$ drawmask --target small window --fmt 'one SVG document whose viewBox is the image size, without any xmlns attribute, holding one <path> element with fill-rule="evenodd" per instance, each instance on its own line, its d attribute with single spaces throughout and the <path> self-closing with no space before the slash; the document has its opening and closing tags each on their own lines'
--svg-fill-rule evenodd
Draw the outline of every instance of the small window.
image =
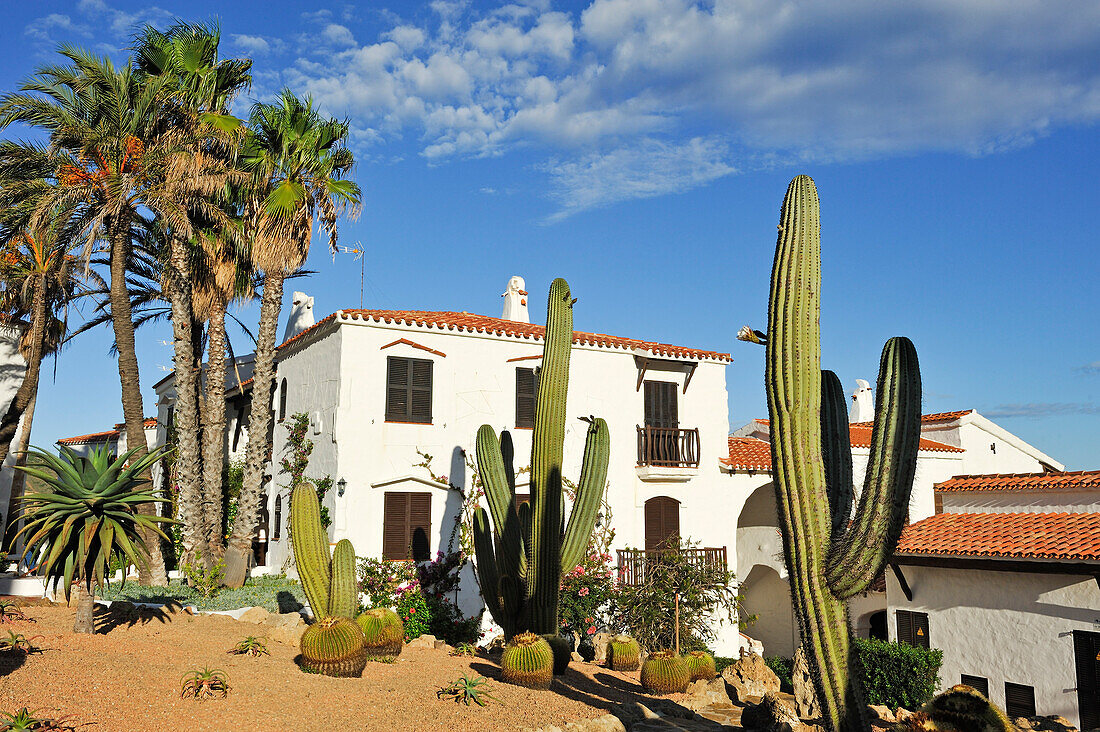
<svg viewBox="0 0 1100 732">
<path fill-rule="evenodd" d="M 1029 717 L 1036 716 L 1036 711 L 1034 693 L 1034 687 L 1009 682 L 1005 682 L 1005 710 L 1010 720 L 1019 717 Z"/>
<path fill-rule="evenodd" d="M 279 421 L 283 421 L 286 417 L 287 403 L 287 392 L 288 388 L 286 379 L 285 378 L 281 380 L 280 388 L 278 417 Z"/>
<path fill-rule="evenodd" d="M 988 679 L 984 677 L 961 674 L 961 684 L 974 688 L 987 698 L 989 697 Z"/>
<path fill-rule="evenodd" d="M 429 360 L 394 357 L 388 357 L 387 362 L 386 421 L 432 424 L 432 390 L 433 362 Z"/>
<path fill-rule="evenodd" d="M 903 610 L 896 610 L 897 624 L 897 635 L 898 641 L 922 648 L 930 648 L 928 614 Z"/>
<path fill-rule="evenodd" d="M 383 558 L 387 560 L 405 560 L 424 561 L 430 559 L 431 503 L 431 494 L 416 492 L 386 492 L 384 498 L 383 539 Z"/>
<path fill-rule="evenodd" d="M 281 537 L 281 526 L 282 504 L 281 494 L 278 494 L 275 499 L 274 514 L 274 526 L 272 536 L 272 540 L 279 540 Z"/>
<path fill-rule="evenodd" d="M 537 387 L 537 378 L 535 369 L 527 368 L 516 368 L 516 411 L 515 424 L 516 428 L 534 428 L 534 421 Z"/>
</svg>

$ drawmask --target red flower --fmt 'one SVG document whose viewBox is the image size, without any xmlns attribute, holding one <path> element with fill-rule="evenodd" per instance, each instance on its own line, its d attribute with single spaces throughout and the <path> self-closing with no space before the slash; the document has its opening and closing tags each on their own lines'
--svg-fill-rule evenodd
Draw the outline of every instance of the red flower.
<svg viewBox="0 0 1100 732">
<path fill-rule="evenodd" d="M 597 632 L 595 626 L 590 626 L 587 631 L 588 636 L 589 635 L 593 635 Z"/>
</svg>

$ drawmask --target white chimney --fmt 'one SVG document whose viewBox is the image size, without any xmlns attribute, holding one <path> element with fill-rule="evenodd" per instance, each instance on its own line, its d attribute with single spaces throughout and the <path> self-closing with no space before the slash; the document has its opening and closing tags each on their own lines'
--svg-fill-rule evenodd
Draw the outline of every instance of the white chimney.
<svg viewBox="0 0 1100 732">
<path fill-rule="evenodd" d="M 283 338 L 283 343 L 315 324 L 313 311 L 314 299 L 301 292 L 295 291 L 292 300 L 292 304 Z"/>
<path fill-rule="evenodd" d="M 506 290 L 502 295 L 504 302 L 502 319 L 525 323 L 530 323 L 527 304 L 528 293 L 525 289 L 525 280 L 519 276 L 512 276 L 509 281 Z"/>
<path fill-rule="evenodd" d="M 857 389 L 851 396 L 852 402 L 852 407 L 849 418 L 850 423 L 869 422 L 874 420 L 874 405 L 873 392 L 868 381 L 861 379 L 856 379 Z"/>
</svg>

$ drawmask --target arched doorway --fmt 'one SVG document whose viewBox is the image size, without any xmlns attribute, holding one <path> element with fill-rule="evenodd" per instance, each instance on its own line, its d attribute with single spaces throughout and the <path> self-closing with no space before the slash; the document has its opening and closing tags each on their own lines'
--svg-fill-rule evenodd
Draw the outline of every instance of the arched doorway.
<svg viewBox="0 0 1100 732">
<path fill-rule="evenodd" d="M 798 632 L 793 613 L 789 586 L 772 567 L 757 564 L 753 567 L 741 585 L 742 605 L 746 614 L 758 616 L 756 621 L 747 627 L 746 634 L 762 642 L 766 656 L 776 655 L 791 658 L 798 643 Z"/>
<path fill-rule="evenodd" d="M 679 546 L 680 533 L 679 514 L 680 502 L 667 496 L 657 496 L 645 501 L 645 551 L 650 552 L 655 552 Z"/>
</svg>

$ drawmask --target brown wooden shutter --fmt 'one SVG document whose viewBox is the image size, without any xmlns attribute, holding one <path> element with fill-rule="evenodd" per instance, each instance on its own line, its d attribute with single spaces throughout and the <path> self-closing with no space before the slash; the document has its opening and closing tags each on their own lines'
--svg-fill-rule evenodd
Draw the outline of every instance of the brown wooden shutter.
<svg viewBox="0 0 1100 732">
<path fill-rule="evenodd" d="M 678 428 L 678 414 L 677 385 L 671 382 L 651 381 L 644 381 L 644 408 L 645 426 L 653 427 Z"/>
<path fill-rule="evenodd" d="M 281 536 L 281 525 L 282 503 L 281 494 L 276 495 L 274 510 L 274 528 L 272 536 L 273 540 L 278 540 Z"/>
<path fill-rule="evenodd" d="M 525 503 L 530 503 L 531 497 L 529 493 L 516 493 L 514 498 L 516 507 L 518 512 L 518 507 Z"/>
<path fill-rule="evenodd" d="M 1010 682 L 1005 682 L 1005 711 L 1010 719 L 1018 717 L 1030 717 L 1036 715 L 1034 692 L 1034 687 Z"/>
<path fill-rule="evenodd" d="M 407 546 L 409 547 L 409 558 L 418 561 L 425 561 L 430 559 L 430 533 L 432 528 L 431 519 L 431 493 L 409 493 L 409 537 Z"/>
<path fill-rule="evenodd" d="M 679 502 L 669 497 L 661 496 L 649 499 L 645 504 L 645 551 L 657 551 L 677 546 L 679 542 Z"/>
<path fill-rule="evenodd" d="M 934 514 L 943 514 L 943 497 L 941 493 L 935 490 L 934 495 Z"/>
<path fill-rule="evenodd" d="M 407 558 L 408 548 L 407 538 L 409 534 L 408 525 L 408 493 L 394 492 L 386 492 L 384 498 L 383 543 L 383 559 L 390 560 L 403 560 Z"/>
<path fill-rule="evenodd" d="M 896 610 L 897 626 L 897 638 L 899 642 L 907 643 L 911 645 L 915 645 L 913 635 L 913 622 L 912 613 L 905 610 Z"/>
<path fill-rule="evenodd" d="M 432 423 L 432 386 L 433 362 L 429 360 L 411 359 L 410 391 L 410 417 L 411 421 L 422 423 Z"/>
<path fill-rule="evenodd" d="M 386 420 L 406 421 L 409 409 L 409 396 L 408 392 L 409 374 L 409 366 L 407 358 L 388 357 L 387 365 Z"/>
<path fill-rule="evenodd" d="M 1075 630 L 1073 636 L 1076 673 L 1077 694 L 1079 703 L 1080 729 L 1085 730 L 1100 727 L 1100 633 Z"/>
<path fill-rule="evenodd" d="M 432 382 L 433 362 L 429 360 L 388 357 L 387 362 L 386 420 L 393 421 L 423 423 L 432 423 Z"/>
<path fill-rule="evenodd" d="M 913 633 L 914 639 L 912 644 L 926 649 L 930 648 L 929 635 L 929 619 L 927 613 L 912 612 L 913 626 Z"/>
<path fill-rule="evenodd" d="M 978 691 L 987 698 L 989 697 L 988 680 L 987 678 L 962 674 L 961 677 L 961 683 L 971 687 Z"/>
<path fill-rule="evenodd" d="M 534 428 L 534 415 L 536 399 L 536 373 L 534 369 L 522 368 L 516 368 L 516 410 L 515 427 L 520 428 Z"/>
</svg>

